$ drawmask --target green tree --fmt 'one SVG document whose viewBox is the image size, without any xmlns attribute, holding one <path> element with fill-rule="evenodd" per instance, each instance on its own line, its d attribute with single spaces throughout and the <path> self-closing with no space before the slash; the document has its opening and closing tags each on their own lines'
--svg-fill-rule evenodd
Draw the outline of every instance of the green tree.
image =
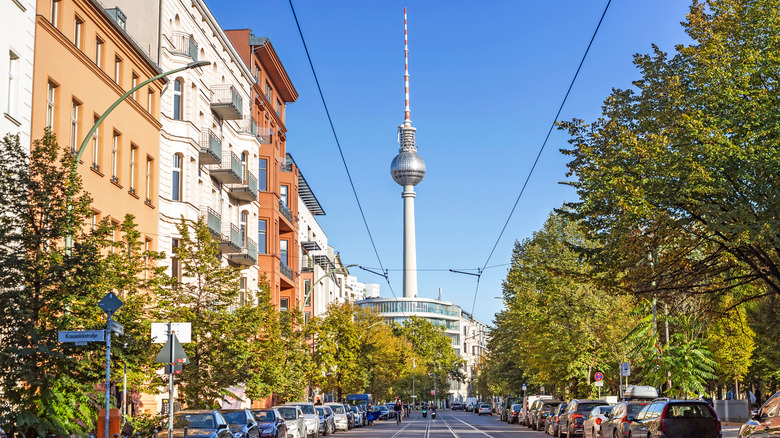
<svg viewBox="0 0 780 438">
<path fill-rule="evenodd" d="M 758 281 L 766 288 L 743 288 L 734 305 L 770 293 L 780 293 L 780 235 L 776 232 L 780 208 L 777 174 L 780 169 L 780 120 L 777 116 L 774 78 L 780 68 L 780 44 L 775 31 L 780 25 L 779 1 L 753 0 L 694 0 L 683 26 L 693 43 L 678 46 L 672 58 L 654 46 L 651 54 L 634 56 L 641 76 L 632 89 L 614 90 L 604 103 L 602 117 L 588 125 L 579 119 L 561 125 L 570 135 L 572 148 L 562 152 L 571 157 L 569 169 L 581 201 L 571 205 L 598 245 L 593 259 L 599 270 L 627 291 L 642 291 L 637 285 L 656 282 L 659 294 L 734 292 L 733 287 Z M 648 248 L 667 247 L 651 271 L 642 260 Z"/>
</svg>

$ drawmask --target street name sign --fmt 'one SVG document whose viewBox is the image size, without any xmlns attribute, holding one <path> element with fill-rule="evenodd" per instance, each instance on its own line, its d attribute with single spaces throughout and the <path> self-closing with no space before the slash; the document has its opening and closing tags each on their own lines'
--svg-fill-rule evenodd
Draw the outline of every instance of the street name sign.
<svg viewBox="0 0 780 438">
<path fill-rule="evenodd" d="M 180 343 L 191 343 L 191 323 L 186 322 L 184 323 L 151 323 L 151 338 L 153 343 L 164 343 L 168 342 L 169 333 L 168 331 L 169 325 L 172 332 L 175 333 Z"/>
<path fill-rule="evenodd" d="M 58 341 L 65 343 L 74 343 L 77 345 L 86 345 L 87 342 L 105 342 L 105 330 L 87 330 L 83 331 L 58 331 Z"/>
<path fill-rule="evenodd" d="M 124 328 L 123 324 L 119 323 L 116 321 L 112 319 L 108 319 L 108 330 L 120 336 L 124 334 Z"/>
<path fill-rule="evenodd" d="M 602 381 L 598 381 L 594 382 L 594 384 L 596 387 L 600 387 L 604 386 L 604 382 Z"/>
</svg>

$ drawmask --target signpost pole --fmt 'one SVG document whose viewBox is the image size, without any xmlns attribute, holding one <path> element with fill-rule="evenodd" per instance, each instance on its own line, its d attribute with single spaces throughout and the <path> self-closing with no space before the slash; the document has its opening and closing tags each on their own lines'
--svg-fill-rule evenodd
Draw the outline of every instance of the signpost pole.
<svg viewBox="0 0 780 438">
<path fill-rule="evenodd" d="M 110 381 L 111 359 L 111 331 L 109 327 L 109 321 L 112 315 L 111 313 L 107 313 L 106 345 L 106 378 L 105 401 L 105 433 L 104 438 L 110 438 L 109 432 L 110 418 Z"/>
<path fill-rule="evenodd" d="M 174 383 L 174 369 L 175 365 L 174 352 L 174 345 L 173 338 L 174 334 L 172 329 L 172 325 L 169 321 L 168 328 L 169 335 L 170 353 L 170 357 L 169 392 L 169 431 L 168 436 L 171 437 L 173 436 L 173 425 Z"/>
</svg>

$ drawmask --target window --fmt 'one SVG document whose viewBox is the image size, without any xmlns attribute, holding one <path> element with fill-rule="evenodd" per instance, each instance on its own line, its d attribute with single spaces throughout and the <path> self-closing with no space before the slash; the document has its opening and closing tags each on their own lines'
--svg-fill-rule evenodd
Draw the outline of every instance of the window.
<svg viewBox="0 0 780 438">
<path fill-rule="evenodd" d="M 119 84 L 121 86 L 120 81 L 121 83 L 121 81 L 122 59 L 118 57 L 115 57 L 115 72 L 114 77 L 115 83 Z"/>
<path fill-rule="evenodd" d="M 280 311 L 283 312 L 287 312 L 289 309 L 289 302 L 288 298 L 281 298 L 280 301 Z"/>
<path fill-rule="evenodd" d="M 13 116 L 17 112 L 15 111 L 17 96 L 17 84 L 19 57 L 14 53 L 9 51 L 8 85 L 8 96 L 6 108 L 6 113 Z"/>
<path fill-rule="evenodd" d="M 150 89 L 149 91 L 148 89 L 147 109 L 147 110 L 151 115 L 153 107 L 154 92 Z"/>
<path fill-rule="evenodd" d="M 289 206 L 288 202 L 288 198 L 289 186 L 285 185 L 282 185 L 280 189 L 280 200 L 285 206 Z"/>
<path fill-rule="evenodd" d="M 181 263 L 177 256 L 176 252 L 180 244 L 180 239 L 172 239 L 171 262 L 171 277 L 180 280 L 181 278 Z"/>
<path fill-rule="evenodd" d="M 283 265 L 288 266 L 289 266 L 288 261 L 288 241 L 286 240 L 281 240 L 280 243 L 280 261 Z"/>
<path fill-rule="evenodd" d="M 272 89 L 267 80 L 265 83 L 265 94 L 268 100 L 271 101 L 272 91 Z"/>
<path fill-rule="evenodd" d="M 305 279 L 304 282 L 304 306 L 310 306 L 311 304 L 311 298 L 312 294 L 311 287 L 311 280 L 309 279 Z"/>
<path fill-rule="evenodd" d="M 72 101 L 71 122 L 70 141 L 71 153 L 76 154 L 78 150 L 78 130 L 79 114 L 80 104 L 75 100 Z"/>
<path fill-rule="evenodd" d="M 133 73 L 132 72 L 132 77 L 131 88 L 135 88 L 138 84 L 138 81 L 139 77 L 137 74 Z M 132 98 L 137 101 L 137 95 L 135 90 L 132 94 Z"/>
<path fill-rule="evenodd" d="M 248 152 L 245 151 L 241 153 L 242 173 L 242 179 L 244 184 L 248 184 L 248 164 L 249 160 L 248 156 Z"/>
<path fill-rule="evenodd" d="M 311 313 L 309 312 L 305 312 L 304 315 L 304 324 L 308 324 L 310 321 L 311 317 Z"/>
<path fill-rule="evenodd" d="M 247 246 L 247 241 L 248 235 L 247 231 L 248 215 L 249 215 L 247 211 L 242 211 L 240 217 L 240 229 L 242 245 L 245 249 Z"/>
<path fill-rule="evenodd" d="M 149 279 L 150 252 L 152 247 L 151 239 L 145 237 L 144 250 L 144 279 L 147 280 Z"/>
<path fill-rule="evenodd" d="M 145 191 L 146 199 L 146 203 L 152 206 L 152 199 L 151 201 L 152 191 L 153 178 L 152 171 L 152 159 L 149 157 L 147 157 L 146 164 L 146 188 L 145 186 L 146 192 Z"/>
<path fill-rule="evenodd" d="M 135 185 L 136 163 L 136 158 L 138 149 L 136 145 L 131 145 L 130 158 L 130 162 L 129 185 L 129 192 L 135 195 Z"/>
<path fill-rule="evenodd" d="M 90 220 L 91 231 L 95 231 L 97 228 L 98 222 L 99 220 L 98 213 L 94 211 L 93 210 Z"/>
<path fill-rule="evenodd" d="M 258 254 L 266 254 L 267 252 L 266 240 L 267 228 L 267 220 L 261 219 L 258 222 Z"/>
<path fill-rule="evenodd" d="M 46 126 L 54 130 L 53 124 L 55 115 L 55 102 L 56 90 L 57 86 L 49 82 L 47 86 L 47 99 L 46 122 Z"/>
<path fill-rule="evenodd" d="M 92 140 L 92 169 L 99 171 L 100 168 L 99 165 L 100 147 L 99 140 L 99 125 L 93 133 Z M 98 116 L 94 116 L 93 124 L 96 125 L 99 118 Z"/>
<path fill-rule="evenodd" d="M 95 46 L 95 63 L 97 66 L 102 68 L 103 50 L 103 41 L 98 37 L 96 37 Z"/>
<path fill-rule="evenodd" d="M 120 134 L 114 131 L 113 136 L 112 146 L 111 169 L 111 174 L 112 176 L 111 181 L 118 184 L 119 181 L 117 172 L 118 168 L 119 144 L 120 138 Z"/>
<path fill-rule="evenodd" d="M 263 158 L 259 159 L 258 182 L 258 190 L 263 191 L 267 191 L 267 159 Z"/>
<path fill-rule="evenodd" d="M 83 27 L 84 23 L 77 15 L 74 20 L 74 36 L 73 40 L 74 44 L 77 48 L 81 49 L 82 45 L 82 41 Z"/>
<path fill-rule="evenodd" d="M 183 81 L 180 77 L 174 81 L 173 104 L 173 120 L 182 120 L 183 102 Z"/>
<path fill-rule="evenodd" d="M 182 201 L 182 165 L 183 159 L 182 155 L 177 153 L 173 155 L 172 172 L 172 201 Z"/>
<path fill-rule="evenodd" d="M 244 306 L 245 305 L 245 301 L 247 285 L 247 281 L 246 277 L 241 277 L 239 280 L 239 289 L 240 287 L 239 302 L 240 306 Z"/>
<path fill-rule="evenodd" d="M 276 111 L 277 115 L 281 115 L 282 106 L 281 101 L 277 99 L 276 102 Z"/>
<path fill-rule="evenodd" d="M 60 0 L 52 0 L 51 2 L 50 15 L 49 19 L 51 23 L 54 27 L 58 27 L 59 6 Z"/>
</svg>

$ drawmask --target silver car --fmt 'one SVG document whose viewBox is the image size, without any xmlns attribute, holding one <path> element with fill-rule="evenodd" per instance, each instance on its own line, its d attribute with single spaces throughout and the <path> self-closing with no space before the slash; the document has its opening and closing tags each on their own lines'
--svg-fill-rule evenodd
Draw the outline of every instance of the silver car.
<svg viewBox="0 0 780 438">
<path fill-rule="evenodd" d="M 276 409 L 281 415 L 284 420 L 287 427 L 287 438 L 305 438 L 306 432 L 304 415 L 300 407 L 287 405 L 283 406 L 274 406 L 273 409 Z"/>
<path fill-rule="evenodd" d="M 317 438 L 319 438 L 319 428 L 320 418 L 318 413 L 316 412 L 314 404 L 310 402 L 293 402 L 291 403 L 287 403 L 288 406 L 299 406 L 303 412 L 304 418 L 304 423 L 306 427 L 307 436 Z"/>
<path fill-rule="evenodd" d="M 333 419 L 337 430 L 349 430 L 349 420 L 345 410 L 344 405 L 337 403 L 328 403 L 324 406 L 327 406 L 331 408 L 334 414 Z"/>
</svg>

